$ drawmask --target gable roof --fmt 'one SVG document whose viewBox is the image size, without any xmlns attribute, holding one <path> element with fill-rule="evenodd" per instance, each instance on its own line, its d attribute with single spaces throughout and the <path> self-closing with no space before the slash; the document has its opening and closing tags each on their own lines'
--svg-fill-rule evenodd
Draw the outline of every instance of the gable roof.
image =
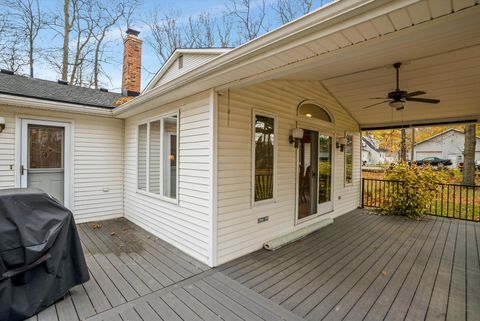
<svg viewBox="0 0 480 321">
<path fill-rule="evenodd" d="M 424 143 L 433 139 L 437 137 L 442 136 L 450 132 L 456 132 L 460 134 L 465 135 L 463 134 L 465 133 L 460 130 L 454 128 L 450 128 L 446 130 L 432 136 L 414 144 L 416 146 L 420 144 Z M 478 136 L 476 136 L 476 139 L 480 139 L 480 137 Z"/>
<path fill-rule="evenodd" d="M 143 92 L 147 91 L 156 86 L 156 85 L 167 72 L 174 63 L 178 58 L 179 56 L 184 55 L 211 55 L 212 59 L 231 50 L 233 48 L 194 48 L 190 49 L 184 48 L 179 48 L 174 51 L 160 69 L 150 81 L 144 89 Z"/>
<path fill-rule="evenodd" d="M 4 73 L 0 73 L 0 94 L 45 100 L 101 108 L 112 109 L 116 107 L 115 102 L 123 96 L 118 93 L 106 92 L 94 89 L 57 83 L 57 82 Z"/>
<path fill-rule="evenodd" d="M 373 150 L 376 152 L 380 152 L 381 151 L 380 148 L 377 147 L 370 137 L 362 136 L 362 141 Z"/>
</svg>

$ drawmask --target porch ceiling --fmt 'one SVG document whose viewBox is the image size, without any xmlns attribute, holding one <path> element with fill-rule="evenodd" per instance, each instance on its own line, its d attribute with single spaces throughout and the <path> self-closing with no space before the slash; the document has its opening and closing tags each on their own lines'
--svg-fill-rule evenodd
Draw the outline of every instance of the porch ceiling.
<svg viewBox="0 0 480 321">
<path fill-rule="evenodd" d="M 438 18 L 351 46 L 337 50 L 305 65 L 283 72 L 282 79 L 310 80 L 315 79 L 320 80 L 331 94 L 344 106 L 363 128 L 468 120 L 480 120 L 480 19 L 480 5 L 461 12 Z M 440 104 L 436 105 L 407 102 L 403 111 L 394 111 L 387 103 L 368 109 L 361 108 L 376 102 L 368 97 L 386 97 L 387 93 L 395 89 L 395 70 L 392 65 L 396 62 L 403 62 L 400 72 L 400 89 L 408 91 L 424 90 L 428 94 L 421 97 L 441 99 Z M 373 24 L 363 27 L 363 34 L 368 33 L 367 28 L 374 28 Z M 413 19 L 410 15 L 404 14 L 402 18 Z M 393 20 L 389 18 L 388 23 L 394 25 Z"/>
</svg>

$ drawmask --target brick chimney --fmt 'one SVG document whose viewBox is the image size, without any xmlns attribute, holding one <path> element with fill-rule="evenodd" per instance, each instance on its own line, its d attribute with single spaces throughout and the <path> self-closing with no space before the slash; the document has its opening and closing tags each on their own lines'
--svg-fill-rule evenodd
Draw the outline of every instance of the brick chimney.
<svg viewBox="0 0 480 321">
<path fill-rule="evenodd" d="M 136 96 L 140 94 L 141 88 L 141 63 L 142 45 L 143 41 L 139 39 L 138 35 L 141 32 L 128 28 L 126 32 L 127 36 L 124 42 L 124 56 L 123 63 L 122 86 L 122 94 L 129 96 Z"/>
</svg>

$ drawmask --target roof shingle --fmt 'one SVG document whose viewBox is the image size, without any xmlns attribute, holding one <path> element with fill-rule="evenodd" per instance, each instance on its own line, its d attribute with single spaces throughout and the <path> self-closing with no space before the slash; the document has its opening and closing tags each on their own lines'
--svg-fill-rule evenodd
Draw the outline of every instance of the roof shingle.
<svg viewBox="0 0 480 321">
<path fill-rule="evenodd" d="M 83 87 L 61 84 L 51 81 L 33 78 L 29 78 L 24 76 L 0 73 L 0 94 L 4 94 L 60 102 L 112 109 L 116 107 L 115 102 L 123 96 L 119 93 L 107 92 Z"/>
</svg>

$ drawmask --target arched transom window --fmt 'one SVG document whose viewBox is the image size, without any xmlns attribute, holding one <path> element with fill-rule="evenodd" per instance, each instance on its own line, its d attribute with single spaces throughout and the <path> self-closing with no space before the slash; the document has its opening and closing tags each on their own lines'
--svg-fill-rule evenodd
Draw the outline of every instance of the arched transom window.
<svg viewBox="0 0 480 321">
<path fill-rule="evenodd" d="M 328 122 L 332 123 L 333 121 L 330 115 L 325 109 L 318 105 L 314 103 L 310 102 L 304 102 L 306 103 L 301 103 L 299 107 L 298 108 L 298 115 L 300 115 L 304 116 L 308 118 L 317 119 Z"/>
</svg>

